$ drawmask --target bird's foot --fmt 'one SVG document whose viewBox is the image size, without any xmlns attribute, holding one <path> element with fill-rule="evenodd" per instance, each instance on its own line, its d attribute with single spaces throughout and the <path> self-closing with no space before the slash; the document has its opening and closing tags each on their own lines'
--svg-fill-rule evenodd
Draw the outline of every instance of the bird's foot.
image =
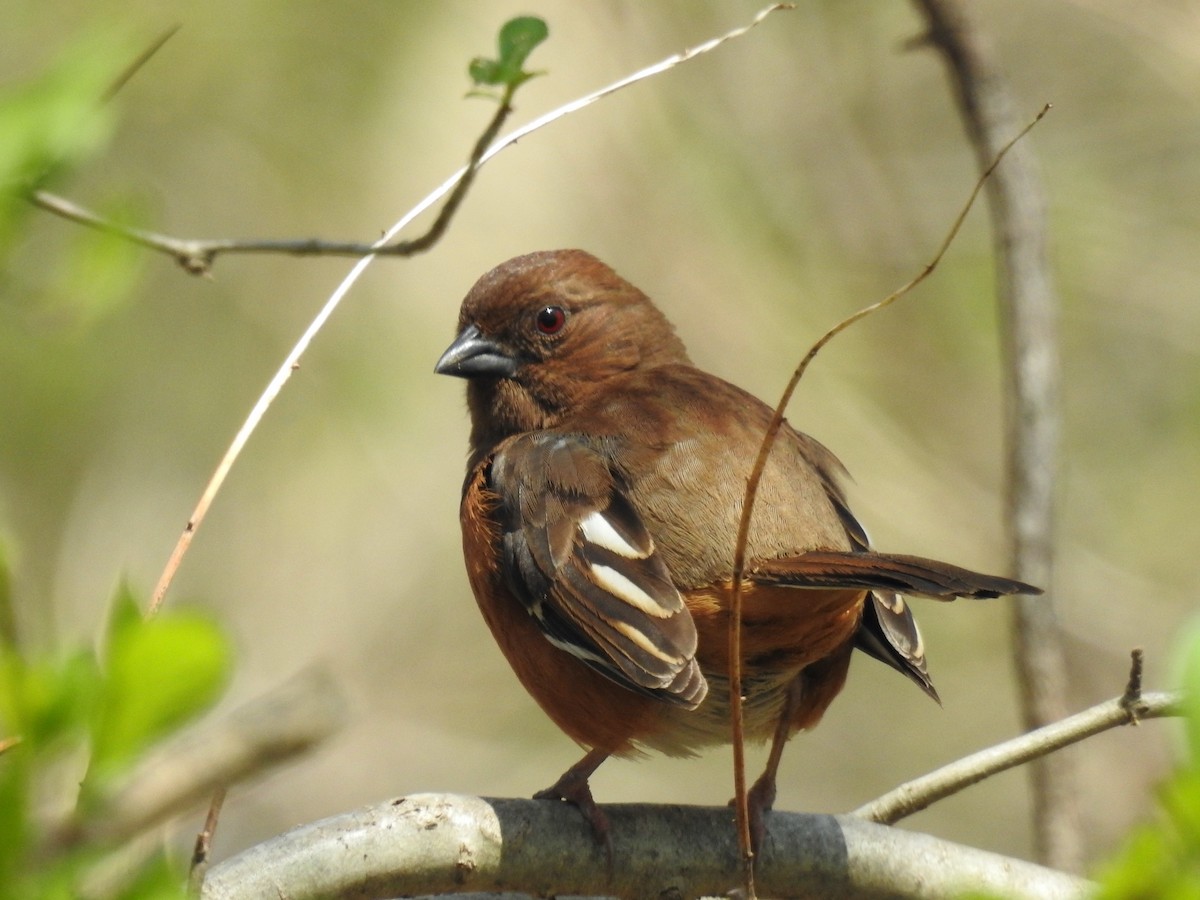
<svg viewBox="0 0 1200 900">
<path fill-rule="evenodd" d="M 768 778 L 765 773 L 754 784 L 747 793 L 747 807 L 751 849 L 756 858 L 761 853 L 766 833 L 765 815 L 772 810 L 776 797 L 776 784 L 774 778 Z M 735 806 L 736 798 L 729 801 L 729 806 Z"/>
<path fill-rule="evenodd" d="M 607 817 L 595 802 L 593 798 L 587 776 L 577 772 L 572 768 L 565 773 L 553 785 L 534 794 L 532 798 L 540 800 L 545 799 L 565 801 L 575 806 L 589 825 L 596 843 L 604 847 L 610 860 L 612 856 L 611 836 Z"/>
</svg>

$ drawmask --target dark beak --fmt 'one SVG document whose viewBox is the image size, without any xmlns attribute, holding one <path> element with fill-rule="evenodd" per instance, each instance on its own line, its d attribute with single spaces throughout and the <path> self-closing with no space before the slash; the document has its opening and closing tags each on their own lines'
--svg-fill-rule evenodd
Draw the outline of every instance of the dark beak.
<svg viewBox="0 0 1200 900">
<path fill-rule="evenodd" d="M 472 324 L 465 327 L 443 354 L 435 366 L 435 373 L 466 378 L 481 377 L 511 377 L 516 373 L 517 364 L 512 355 L 497 342 L 483 336 L 477 326 Z"/>
</svg>

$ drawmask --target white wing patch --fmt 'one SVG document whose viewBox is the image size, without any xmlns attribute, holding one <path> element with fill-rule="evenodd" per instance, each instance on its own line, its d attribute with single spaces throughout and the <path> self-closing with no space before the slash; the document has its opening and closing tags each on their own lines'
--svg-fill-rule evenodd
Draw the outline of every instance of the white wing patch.
<svg viewBox="0 0 1200 900">
<path fill-rule="evenodd" d="M 579 528 L 586 540 L 611 552 L 628 559 L 646 559 L 649 554 L 642 552 L 628 543 L 612 526 L 606 518 L 598 511 L 593 511 L 579 521 Z"/>
<path fill-rule="evenodd" d="M 659 648 L 641 630 L 624 622 L 616 621 L 612 623 L 616 629 L 645 652 L 652 655 L 665 662 L 672 665 L 677 665 L 681 662 L 678 657 Z"/>
<path fill-rule="evenodd" d="M 542 631 L 547 640 L 556 647 L 569 653 L 581 659 L 606 664 L 608 661 L 599 655 L 583 647 L 577 643 L 562 640 L 546 632 Z"/>
<path fill-rule="evenodd" d="M 668 618 L 674 613 L 666 609 L 634 582 L 616 570 L 608 566 L 592 563 L 590 567 L 593 580 L 603 590 L 647 614 L 659 618 Z"/>
</svg>

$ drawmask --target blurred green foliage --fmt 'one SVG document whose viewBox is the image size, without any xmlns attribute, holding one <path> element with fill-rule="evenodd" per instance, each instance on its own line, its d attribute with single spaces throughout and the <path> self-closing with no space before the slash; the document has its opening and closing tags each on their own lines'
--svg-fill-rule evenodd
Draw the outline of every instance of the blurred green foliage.
<svg viewBox="0 0 1200 900">
<path fill-rule="evenodd" d="M 31 210 L 26 200 L 28 193 L 39 188 L 105 147 L 113 132 L 116 112 L 106 98 L 123 64 L 128 62 L 129 46 L 125 40 L 109 32 L 89 35 L 64 47 L 54 62 L 39 76 L 0 90 L 0 259 Z"/>
<path fill-rule="evenodd" d="M 217 627 L 206 618 L 193 613 L 175 612 L 145 620 L 133 596 L 124 588 L 118 592 L 108 631 L 104 688 L 91 714 L 91 766 L 84 784 L 85 794 L 93 779 L 102 781 L 109 773 L 126 767 L 132 757 L 215 701 L 223 685 L 230 661 L 227 647 Z"/>
<path fill-rule="evenodd" d="M 530 53 L 549 36 L 549 31 L 545 21 L 536 17 L 524 16 L 511 19 L 501 27 L 498 37 L 498 57 L 494 59 L 477 57 L 469 64 L 469 74 L 476 85 L 499 87 L 505 88 L 505 96 L 510 96 L 512 91 L 529 79 L 541 73 L 524 71 L 523 66 Z"/>
<path fill-rule="evenodd" d="M 122 849 L 73 839 L 106 814 L 99 799 L 118 776 L 127 773 L 151 744 L 193 719 L 215 702 L 229 675 L 231 655 L 227 641 L 209 619 L 194 612 L 169 610 L 147 621 L 130 592 L 122 587 L 112 602 L 109 625 L 98 649 L 58 647 L 44 652 L 22 651 L 6 637 L 0 645 L 0 739 L 9 742 L 0 759 L 0 899 L 22 900 L 78 896 L 104 856 Z M 105 896 L 133 900 L 183 896 L 184 875 L 161 848 L 138 863 L 123 884 L 105 891 Z"/>
<path fill-rule="evenodd" d="M 81 897 L 106 855 L 122 850 L 74 838 L 105 812 L 100 801 L 107 786 L 130 769 L 151 745 L 213 705 L 229 677 L 230 645 L 210 619 L 195 612 L 172 610 L 146 621 L 130 589 L 121 586 L 111 604 L 108 625 L 96 648 L 61 645 L 31 650 L 36 641 L 19 642 L 14 585 L 6 548 L 0 543 L 0 779 L 0 898 L 16 900 Z M 106 96 L 129 57 L 128 44 L 107 31 L 70 44 L 43 73 L 0 93 L 0 272 L 32 216 L 29 193 L 70 175 L 72 168 L 103 150 L 114 129 L 116 112 Z M 47 295 L 80 298 L 78 309 L 100 311 L 130 295 L 137 260 L 133 248 L 117 238 L 80 228 L 55 260 L 55 285 Z M 161 849 L 137 861 L 126 877 L 106 888 L 103 896 L 133 900 L 183 897 L 184 875 Z"/>
<path fill-rule="evenodd" d="M 115 132 L 117 117 L 114 90 L 134 54 L 132 43 L 123 32 L 99 28 L 67 44 L 41 73 L 0 91 L 0 271 L 32 215 L 39 215 L 28 201 L 30 193 L 68 179 L 77 165 L 105 150 Z M 105 315 L 131 296 L 144 251 L 114 235 L 82 227 L 73 229 L 64 251 L 58 254 L 44 293 L 43 315 L 68 318 L 83 326 Z M 142 211 L 126 199 L 102 201 L 99 212 L 116 221 L 134 220 Z"/>
</svg>

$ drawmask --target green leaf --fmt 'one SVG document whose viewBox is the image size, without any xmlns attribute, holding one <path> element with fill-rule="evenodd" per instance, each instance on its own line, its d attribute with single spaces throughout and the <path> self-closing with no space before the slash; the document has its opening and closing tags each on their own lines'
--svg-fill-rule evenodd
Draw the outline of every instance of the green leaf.
<svg viewBox="0 0 1200 900">
<path fill-rule="evenodd" d="M 469 73 L 472 80 L 476 85 L 496 85 L 501 83 L 502 79 L 500 63 L 496 60 L 478 57 L 469 63 Z"/>
<path fill-rule="evenodd" d="M 161 736 L 197 715 L 217 699 L 228 675 L 232 650 L 214 622 L 194 612 L 166 611 L 147 621 L 129 614 L 138 607 L 124 591 L 115 605 L 104 667 L 105 679 L 102 698 L 93 727 L 93 760 L 89 778 L 107 776 Z"/>
<path fill-rule="evenodd" d="M 105 102 L 105 96 L 116 76 L 127 62 L 130 49 L 128 41 L 111 34 L 88 36 L 66 48 L 52 67 L 34 79 L 7 89 L 0 96 L 0 182 L 36 183 L 58 166 L 69 166 L 92 154 L 108 140 L 115 121 L 112 105 Z"/>
<path fill-rule="evenodd" d="M 1200 861 L 1200 768 L 1180 772 L 1162 788 L 1160 801 L 1182 846 L 1190 848 Z"/>
<path fill-rule="evenodd" d="M 33 78 L 0 87 L 0 255 L 14 241 L 30 208 L 23 195 L 98 152 L 110 139 L 116 123 L 115 106 L 105 98 L 119 72 L 130 62 L 131 44 L 124 34 L 109 31 L 89 35 L 65 48 L 53 65 Z"/>
<path fill-rule="evenodd" d="M 28 748 L 18 745 L 8 750 L 0 759 L 0 898 L 5 896 L 3 885 L 11 884 L 14 880 L 30 839 L 29 793 L 31 769 Z"/>
<path fill-rule="evenodd" d="M 501 66 L 513 71 L 520 71 L 533 49 L 548 38 L 549 32 L 548 27 L 544 20 L 530 15 L 509 20 L 501 29 L 498 40 Z"/>
<path fill-rule="evenodd" d="M 1130 835 L 1120 853 L 1106 865 L 1101 874 L 1101 887 L 1096 896 L 1096 900 L 1112 900 L 1137 896 L 1137 891 L 1152 885 L 1161 885 L 1164 867 L 1168 865 L 1161 835 L 1150 827 L 1141 826 Z"/>
<path fill-rule="evenodd" d="M 498 59 L 479 57 L 471 61 L 468 69 L 473 82 L 477 86 L 503 87 L 510 93 L 523 82 L 542 73 L 524 71 L 523 67 L 530 53 L 549 36 L 549 31 L 545 21 L 537 17 L 525 16 L 511 19 L 502 26 L 498 36 Z"/>
<path fill-rule="evenodd" d="M 57 659 L 25 660 L 15 650 L 0 647 L 0 737 L 19 735 L 23 742 L 35 752 L 40 752 L 62 739 L 73 735 L 82 736 L 98 693 L 100 679 L 94 658 L 90 652 L 82 650 Z"/>
<path fill-rule="evenodd" d="M 146 864 L 133 882 L 118 894 L 121 900 L 186 900 L 188 894 L 185 887 L 186 875 L 173 865 L 164 853 L 159 853 Z"/>
<path fill-rule="evenodd" d="M 121 633 L 127 630 L 135 628 L 142 622 L 144 617 L 137 598 L 129 584 L 123 578 L 118 584 L 110 604 L 108 625 L 103 644 L 105 648 L 110 647 Z"/>
</svg>

